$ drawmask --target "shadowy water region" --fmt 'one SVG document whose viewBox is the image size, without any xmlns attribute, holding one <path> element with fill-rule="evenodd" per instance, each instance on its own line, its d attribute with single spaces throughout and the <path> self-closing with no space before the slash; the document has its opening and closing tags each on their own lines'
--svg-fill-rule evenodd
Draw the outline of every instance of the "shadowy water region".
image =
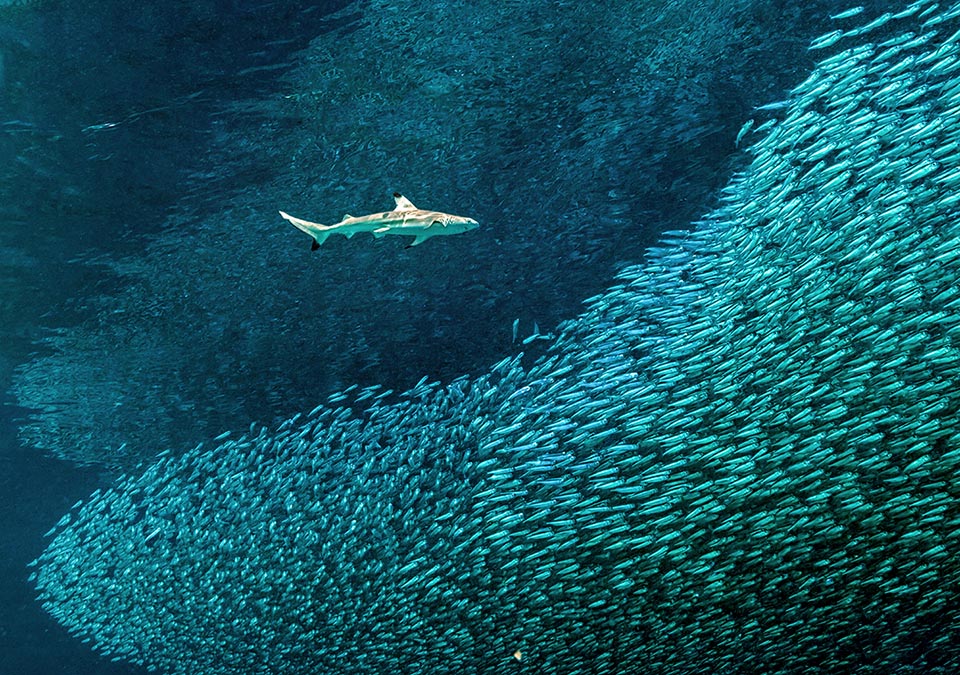
<svg viewBox="0 0 960 675">
<path fill-rule="evenodd" d="M 93 4 L 53 0 L 0 9 L 0 321 L 0 390 L 8 391 L 15 366 L 44 349 L 36 341 L 91 317 L 83 299 L 121 287 L 125 282 L 106 266 L 83 262 L 101 256 L 136 255 L 162 227 L 171 208 L 190 193 L 194 212 L 216 211 L 218 199 L 261 178 L 238 157 L 234 165 L 222 162 L 213 174 L 204 165 L 213 136 L 240 122 L 238 115 L 223 115 L 224 101 L 259 96 L 289 67 L 294 53 L 332 26 L 328 14 L 342 3 L 285 2 L 281 3 L 205 2 L 133 3 L 109 0 Z M 0 675 L 117 675 L 142 671 L 126 664 L 111 663 L 71 637 L 37 607 L 24 567 L 44 547 L 42 536 L 69 506 L 107 479 L 101 468 L 80 469 L 17 442 L 17 427 L 29 413 L 4 394 L 0 408 L 0 573 Z"/>
<path fill-rule="evenodd" d="M 134 245 L 82 260 L 106 279 L 91 293 L 75 294 L 69 308 L 86 317 L 74 327 L 45 336 L 42 353 L 21 366 L 15 385 L 19 402 L 35 411 L 21 431 L 24 442 L 73 461 L 130 467 L 166 448 L 175 451 L 252 423 L 274 424 L 350 383 L 402 391 L 424 376 L 440 380 L 483 372 L 490 363 L 522 349 L 533 357 L 560 320 L 578 313 L 583 299 L 601 290 L 618 268 L 639 259 L 664 229 L 685 228 L 716 201 L 716 192 L 739 161 L 734 139 L 755 105 L 781 96 L 809 62 L 803 36 L 823 14 L 782 3 L 663 2 L 600 6 L 358 2 L 329 20 L 272 87 L 252 94 L 227 89 L 178 189 L 181 196 L 155 233 L 124 236 Z M 421 206 L 462 213 L 479 219 L 480 231 L 407 250 L 401 242 L 333 239 L 312 256 L 302 235 L 277 218 L 277 208 L 332 223 L 344 212 L 367 213 L 386 207 L 397 189 Z M 142 123 L 153 111 L 114 128 L 92 123 L 96 137 Z M 191 86 L 177 93 L 185 110 L 201 98 Z M 250 67 L 213 73 L 222 82 Z"/>
</svg>

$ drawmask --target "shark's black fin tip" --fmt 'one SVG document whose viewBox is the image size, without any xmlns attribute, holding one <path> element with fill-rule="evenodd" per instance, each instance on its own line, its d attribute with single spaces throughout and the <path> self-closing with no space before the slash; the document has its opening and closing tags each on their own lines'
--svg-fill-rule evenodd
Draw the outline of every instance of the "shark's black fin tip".
<svg viewBox="0 0 960 675">
<path fill-rule="evenodd" d="M 311 251 L 315 251 L 319 249 L 320 247 L 319 243 L 315 240 L 314 240 L 311 245 Z"/>
<path fill-rule="evenodd" d="M 403 196 L 399 193 L 394 191 L 393 196 L 395 198 L 400 198 Z"/>
</svg>

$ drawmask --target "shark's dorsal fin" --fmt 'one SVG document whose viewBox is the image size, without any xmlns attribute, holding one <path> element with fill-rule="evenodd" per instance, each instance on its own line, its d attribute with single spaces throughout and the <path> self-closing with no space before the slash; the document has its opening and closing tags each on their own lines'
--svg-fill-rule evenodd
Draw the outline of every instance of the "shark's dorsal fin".
<svg viewBox="0 0 960 675">
<path fill-rule="evenodd" d="M 395 198 L 396 204 L 395 211 L 405 211 L 416 210 L 416 207 L 407 199 L 399 193 L 394 192 L 393 197 Z"/>
<path fill-rule="evenodd" d="M 353 216 L 349 214 L 345 214 L 341 220 L 342 221 L 353 218 Z"/>
</svg>

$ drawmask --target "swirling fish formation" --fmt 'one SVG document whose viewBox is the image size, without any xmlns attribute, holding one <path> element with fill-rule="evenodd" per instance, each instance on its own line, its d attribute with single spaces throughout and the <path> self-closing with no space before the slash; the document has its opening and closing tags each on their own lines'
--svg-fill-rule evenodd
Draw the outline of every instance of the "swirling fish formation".
<svg viewBox="0 0 960 675">
<path fill-rule="evenodd" d="M 487 376 L 442 386 L 422 383 L 396 401 L 374 390 L 348 392 L 273 431 L 258 431 L 164 460 L 94 496 L 62 520 L 34 575 L 40 598 L 52 616 L 105 654 L 172 673 L 540 673 L 957 673 L 960 669 L 960 284 L 960 7 L 921 0 L 866 22 L 857 10 L 837 15 L 839 29 L 814 41 L 813 48 L 833 50 L 791 94 L 779 120 L 759 126 L 749 165 L 725 190 L 722 205 L 692 232 L 674 234 L 564 327 L 551 352 L 527 368 L 517 358 L 497 364 Z"/>
</svg>

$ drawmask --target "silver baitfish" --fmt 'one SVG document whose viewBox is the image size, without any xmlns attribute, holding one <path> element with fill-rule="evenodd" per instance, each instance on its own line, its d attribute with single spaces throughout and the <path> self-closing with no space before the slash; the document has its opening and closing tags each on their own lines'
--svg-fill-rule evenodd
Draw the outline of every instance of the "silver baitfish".
<svg viewBox="0 0 960 675">
<path fill-rule="evenodd" d="M 842 31 L 813 43 L 820 50 L 837 41 L 847 56 L 826 55 L 812 76 L 793 91 L 782 116 L 750 149 L 752 162 L 724 191 L 723 203 L 692 232 L 674 234 L 563 327 L 548 353 L 528 369 L 508 359 L 480 378 L 419 387 L 395 404 L 369 393 L 345 394 L 273 431 L 261 430 L 161 461 L 87 501 L 59 524 L 34 573 L 40 600 L 54 618 L 105 654 L 171 673 L 503 673 L 510 669 L 548 675 L 580 673 L 956 673 L 960 668 L 960 416 L 960 173 L 960 75 L 957 6 L 920 1 L 876 18 L 847 11 Z"/>
</svg>

